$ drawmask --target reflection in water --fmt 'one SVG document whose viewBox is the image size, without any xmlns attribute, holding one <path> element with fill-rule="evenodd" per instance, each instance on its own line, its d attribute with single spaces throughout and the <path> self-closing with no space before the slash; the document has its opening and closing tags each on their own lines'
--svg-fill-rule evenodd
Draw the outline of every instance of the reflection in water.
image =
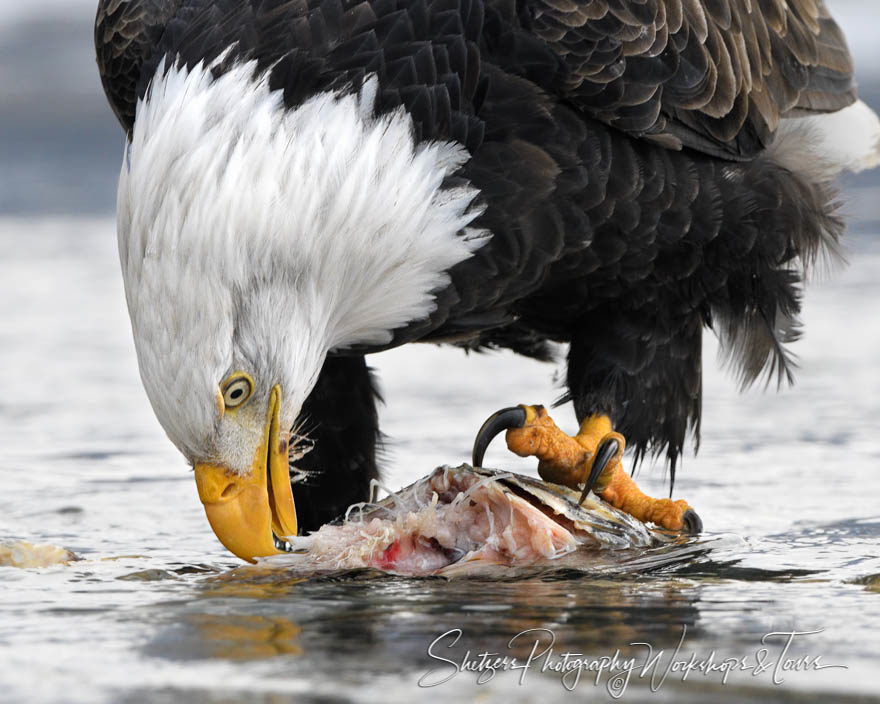
<svg viewBox="0 0 880 704">
<path fill-rule="evenodd" d="M 506 654 L 526 659 L 537 637 L 544 644 L 549 636 L 544 632 L 519 638 L 508 651 L 507 642 L 516 634 L 533 629 L 551 629 L 556 640 L 555 649 L 604 654 L 620 645 L 647 640 L 661 647 L 674 646 L 681 637 L 683 624 L 694 637 L 699 637 L 701 584 L 671 575 L 660 580 L 637 573 L 617 577 L 588 575 L 567 569 L 503 581 L 434 578 L 406 579 L 364 570 L 313 579 L 292 578 L 283 571 L 254 567 L 244 567 L 200 581 L 200 598 L 182 606 L 188 615 L 169 624 L 148 650 L 166 657 L 252 659 L 273 655 L 298 656 L 287 666 L 301 673 L 318 672 L 331 676 L 342 658 L 348 675 L 377 673 L 396 674 L 420 672 L 430 663 L 426 653 L 430 642 L 452 628 L 463 630 L 455 651 L 492 652 L 504 647 Z"/>
<path fill-rule="evenodd" d="M 301 629 L 287 618 L 227 614 L 219 617 L 211 614 L 191 614 L 184 619 L 187 628 L 199 636 L 192 640 L 203 646 L 205 656 L 237 660 L 244 660 L 271 657 L 279 655 L 300 655 L 302 651 L 298 643 L 298 638 Z M 190 658 L 199 651 L 189 651 Z"/>
</svg>

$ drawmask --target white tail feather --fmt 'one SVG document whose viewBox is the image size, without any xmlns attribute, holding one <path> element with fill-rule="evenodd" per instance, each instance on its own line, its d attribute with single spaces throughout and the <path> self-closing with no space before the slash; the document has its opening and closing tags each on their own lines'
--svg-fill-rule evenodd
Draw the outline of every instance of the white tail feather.
<svg viewBox="0 0 880 704">
<path fill-rule="evenodd" d="M 852 105 L 837 112 L 782 120 L 771 148 L 775 161 L 790 170 L 815 176 L 822 180 L 829 180 L 844 171 L 858 172 L 880 166 L 880 119 L 874 111 L 860 100 Z"/>
</svg>

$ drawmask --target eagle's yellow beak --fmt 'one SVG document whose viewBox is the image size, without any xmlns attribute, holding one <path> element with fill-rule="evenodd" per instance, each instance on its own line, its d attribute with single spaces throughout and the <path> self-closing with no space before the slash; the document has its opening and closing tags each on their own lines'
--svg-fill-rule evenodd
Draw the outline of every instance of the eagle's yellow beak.
<svg viewBox="0 0 880 704">
<path fill-rule="evenodd" d="M 281 437 L 279 417 L 281 404 L 281 386 L 275 386 L 271 391 L 263 434 L 263 440 L 257 451 L 249 475 L 241 476 L 221 465 L 196 463 L 195 474 L 198 491 L 210 524 L 221 543 L 234 554 L 247 561 L 254 562 L 256 558 L 284 552 L 280 538 L 297 535 L 297 522 L 289 476 L 288 455 L 288 439 Z"/>
</svg>

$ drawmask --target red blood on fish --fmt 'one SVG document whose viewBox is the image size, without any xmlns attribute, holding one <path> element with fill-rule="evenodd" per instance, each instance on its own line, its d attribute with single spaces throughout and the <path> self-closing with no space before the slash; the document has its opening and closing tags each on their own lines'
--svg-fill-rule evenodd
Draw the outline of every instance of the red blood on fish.
<svg viewBox="0 0 880 704">
<path fill-rule="evenodd" d="M 388 569 L 393 568 L 402 553 L 402 547 L 399 540 L 396 540 L 385 549 L 377 561 L 376 566 L 381 569 Z"/>
</svg>

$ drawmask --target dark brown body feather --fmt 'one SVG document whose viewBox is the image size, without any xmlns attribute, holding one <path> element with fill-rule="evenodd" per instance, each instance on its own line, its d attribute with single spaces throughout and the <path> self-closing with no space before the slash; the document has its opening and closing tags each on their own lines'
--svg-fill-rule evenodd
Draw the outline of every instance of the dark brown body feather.
<svg viewBox="0 0 880 704">
<path fill-rule="evenodd" d="M 430 316 L 395 331 L 392 346 L 416 340 L 463 338 L 470 347 L 501 346 L 538 357 L 546 356 L 545 340 L 570 342 L 568 388 L 579 416 L 608 412 L 639 455 L 665 448 L 674 468 L 689 428 L 699 429 L 702 329 L 715 321 L 740 359 L 745 381 L 768 369 L 789 373 L 783 343 L 793 338 L 802 264 L 839 234 L 831 189 L 778 166 L 766 149 L 780 120 L 792 115 L 841 109 L 855 100 L 850 57 L 842 36 L 820 0 L 639 0 L 142 0 L 107 0 L 99 7 L 96 30 L 99 69 L 111 104 L 125 129 L 132 129 L 137 99 L 145 94 L 158 64 L 167 56 L 189 65 L 212 61 L 233 46 L 225 62 L 254 57 L 291 108 L 321 90 L 358 90 L 369 74 L 379 78 L 379 110 L 404 106 L 413 118 L 418 139 L 452 139 L 466 146 L 472 158 L 450 182 L 465 178 L 479 188 L 485 211 L 477 223 L 493 233 L 488 244 L 450 271 L 451 285 L 437 292 L 437 310 Z M 308 408 L 334 408 L 328 395 L 354 393 L 364 418 L 348 463 L 331 451 L 335 436 L 329 431 L 306 461 L 311 469 L 330 462 L 344 467 L 311 492 L 312 499 L 351 478 L 374 476 L 377 432 L 370 377 L 361 364 L 342 384 L 339 367 L 321 382 Z"/>
<path fill-rule="evenodd" d="M 559 91 L 597 119 L 636 136 L 648 136 L 672 146 L 681 144 L 722 157 L 751 158 L 767 145 L 781 117 L 804 111 L 833 111 L 849 105 L 855 99 L 851 59 L 843 36 L 820 0 L 552 0 L 525 0 L 523 10 L 530 19 L 533 32 L 551 45 L 569 69 Z"/>
</svg>

